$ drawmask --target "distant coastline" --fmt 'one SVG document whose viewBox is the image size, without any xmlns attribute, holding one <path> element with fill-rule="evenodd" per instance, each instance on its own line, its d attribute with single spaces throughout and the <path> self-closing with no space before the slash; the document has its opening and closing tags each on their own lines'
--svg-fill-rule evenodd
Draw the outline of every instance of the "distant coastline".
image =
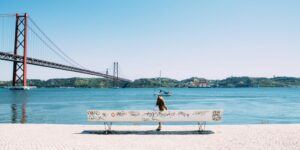
<svg viewBox="0 0 300 150">
<path fill-rule="evenodd" d="M 161 86 L 168 88 L 246 88 L 269 87 L 300 87 L 300 78 L 294 77 L 275 77 L 271 78 L 257 77 L 229 77 L 225 79 L 219 80 L 211 80 L 203 78 L 193 77 L 187 79 L 181 80 L 177 80 L 169 78 L 161 78 Z M 47 80 L 31 79 L 27 81 L 30 86 L 35 86 L 39 88 L 92 88 L 111 88 L 115 87 L 124 88 L 155 88 L 160 87 L 160 78 L 145 78 L 137 79 L 131 82 L 115 82 L 115 83 L 111 80 L 100 78 L 79 78 L 75 77 L 71 78 L 51 79 Z M 0 87 L 6 87 L 11 86 L 11 81 L 0 81 Z"/>
</svg>

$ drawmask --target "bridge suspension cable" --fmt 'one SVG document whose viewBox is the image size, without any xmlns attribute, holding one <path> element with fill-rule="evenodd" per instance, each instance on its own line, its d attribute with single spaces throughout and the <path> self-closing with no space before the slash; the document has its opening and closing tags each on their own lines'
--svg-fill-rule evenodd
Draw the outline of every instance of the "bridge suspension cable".
<svg viewBox="0 0 300 150">
<path fill-rule="evenodd" d="M 39 39 L 45 44 L 46 44 L 47 47 L 53 51 L 60 57 L 66 61 L 73 66 L 78 66 L 82 68 L 87 69 L 81 65 L 73 59 L 66 54 L 58 45 L 53 42 L 54 41 L 50 39 L 45 33 L 37 24 L 31 17 L 28 17 L 30 22 L 31 22 L 34 27 L 45 37 L 46 40 L 43 39 L 42 37 L 38 35 L 36 31 L 34 31 L 30 24 L 28 26 L 30 30 L 32 30 L 35 35 L 38 36 Z M 50 42 L 50 44 L 49 45 L 46 41 Z M 52 45 L 53 47 L 49 46 Z"/>
<path fill-rule="evenodd" d="M 14 38 L 13 33 L 15 32 L 14 23 L 15 20 L 13 16 L 12 18 L 13 15 L 9 14 L 3 14 L 1 15 L 0 16 L 0 51 L 11 52 L 13 52 L 14 47 Z"/>
<path fill-rule="evenodd" d="M 123 81 L 130 82 L 130 80 L 99 72 L 89 70 L 84 67 L 79 63 L 66 54 L 54 41 L 50 39 L 48 35 L 40 28 L 34 20 L 25 13 L 24 15 L 14 14 L 0 14 L 0 60 L 12 61 L 20 66 L 24 66 L 23 69 L 14 64 L 14 71 L 16 66 L 20 71 L 23 71 L 23 73 L 16 77 L 20 78 L 24 78 L 23 86 L 26 86 L 26 79 L 27 70 L 26 63 L 39 66 L 52 68 L 69 71 L 98 76 L 115 80 L 119 80 Z M 11 19 L 11 18 L 16 19 L 5 22 L 4 19 Z M 50 56 L 54 54 L 56 56 Z M 56 59 L 59 58 L 59 60 Z"/>
</svg>

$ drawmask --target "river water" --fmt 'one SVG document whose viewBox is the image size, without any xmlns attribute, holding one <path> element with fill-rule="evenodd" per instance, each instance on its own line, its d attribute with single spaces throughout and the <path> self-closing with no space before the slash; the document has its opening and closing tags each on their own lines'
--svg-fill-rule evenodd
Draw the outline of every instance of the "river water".
<svg viewBox="0 0 300 150">
<path fill-rule="evenodd" d="M 86 89 L 74 88 L 70 89 L 56 88 L 40 88 L 26 91 L 14 91 L 6 89 L 0 89 L 0 123 L 36 123 L 59 124 L 94 124 L 87 121 L 86 111 L 90 109 L 123 110 L 153 110 L 155 106 L 156 98 L 153 94 L 155 89 L 147 88 L 107 89 Z M 217 124 L 253 124 L 268 123 L 273 124 L 278 123 L 283 124 L 300 123 L 300 88 L 195 88 L 193 89 L 185 88 L 179 89 L 171 89 L 174 95 L 169 97 L 165 97 L 166 104 L 170 110 L 182 110 L 213 109 L 224 109 L 223 121 Z"/>
</svg>

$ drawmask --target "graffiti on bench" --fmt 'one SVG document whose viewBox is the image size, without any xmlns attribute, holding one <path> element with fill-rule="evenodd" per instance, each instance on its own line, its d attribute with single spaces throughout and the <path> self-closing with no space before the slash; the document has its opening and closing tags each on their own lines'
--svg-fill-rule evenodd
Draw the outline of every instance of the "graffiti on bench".
<svg viewBox="0 0 300 150">
<path fill-rule="evenodd" d="M 90 110 L 87 112 L 88 116 L 88 120 L 91 121 L 113 122 L 174 122 L 205 121 L 220 121 L 222 118 L 223 111 L 221 110 L 180 110 L 158 111 L 136 110 Z"/>
</svg>

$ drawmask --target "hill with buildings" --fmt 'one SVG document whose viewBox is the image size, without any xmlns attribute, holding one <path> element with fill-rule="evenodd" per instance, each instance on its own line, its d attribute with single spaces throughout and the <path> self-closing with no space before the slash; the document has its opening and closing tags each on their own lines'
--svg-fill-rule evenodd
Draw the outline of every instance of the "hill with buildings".
<svg viewBox="0 0 300 150">
<path fill-rule="evenodd" d="M 300 87 L 300 78 L 292 77 L 281 77 L 265 78 L 243 77 L 231 77 L 221 80 L 209 80 L 204 78 L 192 77 L 192 78 L 181 80 L 177 80 L 169 78 L 145 78 L 137 79 L 132 82 L 114 82 L 111 80 L 100 78 L 72 78 L 56 79 L 42 80 L 34 79 L 28 80 L 28 84 L 31 86 L 51 88 L 64 87 L 89 88 L 110 88 L 114 87 L 127 88 L 154 88 L 158 87 L 181 88 L 242 88 L 265 87 Z M 0 81 L 0 87 L 11 86 L 11 81 Z"/>
</svg>

